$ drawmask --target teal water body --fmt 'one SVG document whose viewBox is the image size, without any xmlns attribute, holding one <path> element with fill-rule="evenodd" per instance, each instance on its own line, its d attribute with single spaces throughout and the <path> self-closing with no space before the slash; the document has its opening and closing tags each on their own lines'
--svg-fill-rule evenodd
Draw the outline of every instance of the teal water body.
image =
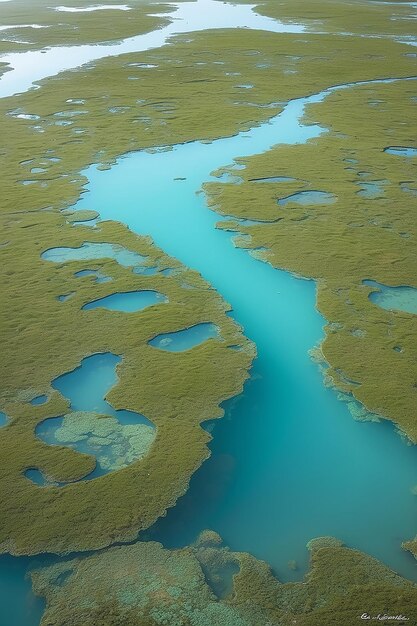
<svg viewBox="0 0 417 626">
<path fill-rule="evenodd" d="M 112 278 L 104 275 L 100 272 L 98 270 L 94 270 L 84 269 L 86 270 L 82 270 L 75 273 L 74 276 L 78 278 L 89 277 L 94 277 L 94 281 L 97 283 L 109 282 L 113 279 Z"/>
<path fill-rule="evenodd" d="M 128 410 L 116 410 L 106 401 L 106 394 L 118 383 L 117 365 L 121 363 L 121 357 L 110 353 L 100 353 L 85 358 L 78 368 L 55 379 L 52 384 L 53 388 L 60 392 L 64 397 L 70 400 L 71 409 L 75 411 L 90 411 L 114 417 L 122 424 L 140 423 L 152 425 L 150 421 L 142 415 Z"/>
<path fill-rule="evenodd" d="M 278 205 L 283 206 L 288 204 L 293 203 L 305 206 L 311 205 L 322 204 L 332 204 L 336 201 L 336 197 L 334 194 L 326 192 L 312 190 L 314 191 L 302 191 L 285 197 L 278 200 Z"/>
<path fill-rule="evenodd" d="M 303 126 L 300 121 L 306 103 L 321 101 L 329 92 L 289 103 L 283 114 L 249 132 L 207 144 L 197 142 L 173 147 L 171 152 L 134 153 L 122 158 L 110 171 L 102 172 L 91 166 L 86 173 L 89 179 L 88 192 L 76 208 L 96 208 L 104 219 L 121 220 L 138 233 L 151 235 L 165 251 L 201 273 L 233 306 L 233 315 L 257 346 L 258 356 L 243 394 L 225 404 L 225 418 L 212 424 L 211 457 L 192 478 L 190 490 L 148 535 L 170 545 L 183 545 L 194 539 L 200 530 L 208 527 L 218 531 L 233 549 L 248 551 L 269 562 L 282 580 L 300 579 L 308 567 L 306 544 L 312 537 L 331 533 L 352 546 L 369 552 L 404 575 L 417 580 L 415 559 L 400 549 L 400 542 L 416 535 L 417 503 L 411 490 L 417 482 L 417 458 L 414 448 L 406 446 L 389 423 L 355 423 L 344 402 L 339 401 L 335 392 L 324 387 L 321 373 L 307 353 L 322 337 L 324 320 L 315 309 L 315 283 L 301 280 L 257 260 L 242 249 L 233 248 L 229 233 L 215 229 L 219 216 L 207 209 L 200 188 L 205 181 L 216 180 L 209 174 L 237 157 L 262 152 L 276 143 L 300 143 L 323 132 L 317 125 Z M 38 626 L 44 603 L 32 595 L 25 571 L 36 559 L 4 557 L 0 557 L 0 601 L 4 626 Z M 92 377 L 84 376 L 83 392 L 73 379 L 61 377 L 62 393 L 71 399 L 72 408 L 89 407 L 92 387 L 94 398 L 103 398 L 108 386 L 102 381 L 115 376 L 114 371 L 95 376 L 96 361 L 83 362 Z M 44 253 L 43 258 L 59 263 L 79 256 L 62 249 Z M 114 258 L 114 250 L 92 250 L 89 244 L 84 259 Z M 121 257 L 124 265 L 134 268 L 144 260 Z M 286 566 L 292 559 L 299 563 L 296 572 Z"/>
<path fill-rule="evenodd" d="M 219 336 L 219 330 L 217 326 L 211 323 L 201 323 L 182 330 L 170 333 L 165 333 L 158 335 L 148 342 L 152 347 L 162 350 L 173 352 L 180 352 L 188 350 L 206 341 L 210 338 L 215 338 Z"/>
<path fill-rule="evenodd" d="M 358 196 L 364 197 L 369 199 L 373 199 L 384 196 L 384 191 L 383 187 L 389 182 L 388 181 L 381 181 L 375 181 L 363 182 L 357 183 L 360 189 L 357 193 Z"/>
<path fill-rule="evenodd" d="M 151 290 L 140 290 L 142 291 L 124 292 L 115 293 L 105 297 L 98 299 L 86 304 L 81 308 L 84 310 L 91 310 L 99 308 L 104 308 L 112 311 L 133 312 L 138 312 L 156 304 L 168 302 L 168 298 L 159 292 Z"/>
<path fill-rule="evenodd" d="M 417 314 L 417 289 L 409 286 L 400 286 L 392 287 L 370 280 L 364 280 L 363 283 L 368 286 L 372 287 L 376 290 L 369 293 L 369 299 L 378 306 L 387 310 L 394 310 L 415 314 Z"/>
<path fill-rule="evenodd" d="M 300 143 L 323 132 L 317 125 L 303 126 L 300 121 L 305 105 L 322 100 L 329 91 L 318 95 L 289 103 L 283 113 L 251 131 L 209 143 L 194 142 L 173 147 L 171 151 L 133 153 L 121 158 L 111 170 L 101 171 L 93 166 L 84 172 L 88 179 L 87 192 L 75 208 L 93 207 L 105 219 L 119 219 L 136 232 L 152 236 L 157 245 L 203 275 L 233 307 L 233 315 L 256 345 L 259 354 L 243 394 L 225 404 L 226 416 L 213 427 L 212 456 L 193 477 L 190 490 L 145 537 L 161 540 L 168 546 L 186 545 L 207 526 L 219 532 L 233 549 L 246 550 L 269 562 L 282 580 L 300 579 L 307 567 L 306 543 L 313 537 L 330 534 L 377 557 L 402 574 L 417 580 L 416 563 L 400 546 L 402 541 L 417 534 L 417 501 L 411 490 L 417 482 L 417 458 L 415 448 L 406 446 L 389 423 L 365 423 L 354 421 L 345 403 L 337 399 L 337 394 L 323 385 L 322 375 L 307 353 L 322 338 L 324 321 L 315 309 L 315 283 L 301 280 L 253 258 L 244 250 L 233 247 L 229 234 L 214 227 L 220 218 L 206 207 L 203 195 L 198 193 L 204 182 L 217 179 L 209 174 L 239 157 L 264 151 L 276 143 Z M 291 571 L 286 564 L 295 559 L 299 570 Z"/>
<path fill-rule="evenodd" d="M 127 250 L 122 246 L 118 244 L 87 242 L 82 243 L 82 246 L 73 248 L 69 247 L 61 247 L 49 249 L 42 253 L 41 257 L 45 260 L 57 263 L 64 263 L 70 261 L 90 260 L 106 258 L 110 258 L 115 260 L 121 265 L 125 267 L 131 267 L 142 263 L 146 258 L 135 252 Z"/>
<path fill-rule="evenodd" d="M 0 427 L 1 427 L 5 426 L 8 422 L 9 420 L 6 414 L 2 412 L 0 412 Z"/>
<path fill-rule="evenodd" d="M 384 149 L 385 152 L 390 154 L 407 157 L 413 157 L 417 156 L 417 148 L 412 147 L 392 146 Z"/>
<path fill-rule="evenodd" d="M 66 424 L 69 419 L 62 416 L 46 419 L 37 426 L 35 433 L 42 441 L 51 445 L 67 445 L 80 452 L 96 456 L 97 464 L 93 472 L 84 478 L 90 480 L 114 470 L 115 458 L 123 456 L 132 462 L 136 459 L 134 450 L 130 450 L 130 437 L 135 434 L 131 427 L 144 426 L 154 430 L 153 424 L 142 415 L 128 410 L 116 410 L 106 399 L 106 395 L 117 382 L 116 366 L 121 362 L 121 358 L 111 353 L 94 354 L 84 359 L 79 367 L 72 371 L 59 377 L 53 381 L 52 386 L 68 399 L 72 410 L 79 413 L 73 423 Z M 36 468 L 32 468 L 25 473 L 27 478 L 42 486 L 52 484 Z M 109 421 L 98 417 L 98 421 L 90 418 L 83 423 L 83 414 L 92 413 L 111 418 Z M 57 484 L 63 487 L 63 482 Z"/>
</svg>

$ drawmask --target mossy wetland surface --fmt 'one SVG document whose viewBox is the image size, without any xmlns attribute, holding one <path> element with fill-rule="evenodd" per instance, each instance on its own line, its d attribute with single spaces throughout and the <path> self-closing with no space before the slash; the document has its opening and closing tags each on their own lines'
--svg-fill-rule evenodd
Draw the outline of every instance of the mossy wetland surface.
<svg viewBox="0 0 417 626">
<path fill-rule="evenodd" d="M 321 411 L 336 422 L 348 405 L 359 419 L 390 419 L 413 445 L 406 447 L 387 425 L 353 423 L 358 441 L 374 441 L 399 460 L 401 485 L 382 474 L 375 492 L 401 495 L 415 484 L 416 402 L 415 313 L 375 303 L 373 281 L 387 288 L 416 288 L 415 218 L 415 130 L 416 80 L 404 80 L 416 75 L 411 10 L 400 3 L 352 2 L 261 2 L 255 9 L 271 19 L 304 26 L 305 33 L 283 33 L 231 28 L 178 35 L 162 48 L 105 58 L 40 81 L 36 89 L 0 100 L 3 135 L 2 241 L 3 343 L 0 437 L 1 548 L 18 556 L 100 550 L 77 558 L 43 557 L 33 575 L 34 591 L 47 599 L 42 625 L 82 624 L 154 624 L 251 626 L 293 624 L 354 624 L 363 612 L 417 617 L 417 587 L 374 559 L 373 555 L 415 580 L 416 496 L 406 496 L 407 523 L 388 532 L 388 548 L 372 546 L 372 557 L 354 536 L 319 539 L 310 544 L 311 569 L 304 582 L 280 583 L 259 555 L 229 550 L 213 532 L 190 538 L 188 547 L 164 547 L 146 539 L 165 534 L 194 474 L 198 485 L 223 426 L 212 423 L 226 412 L 239 430 L 239 401 L 232 416 L 230 399 L 240 394 L 250 373 L 254 383 L 258 371 L 273 379 L 263 347 L 244 312 L 243 300 L 235 302 L 214 271 L 221 258 L 198 263 L 192 249 L 181 251 L 179 228 L 196 227 L 181 207 L 182 191 L 201 179 L 180 167 L 171 173 L 178 190 L 169 207 L 172 223 L 160 213 L 160 229 L 152 229 L 148 210 L 158 209 L 158 199 L 140 191 L 140 176 L 147 173 L 139 158 L 133 200 L 118 173 L 139 154 L 171 163 L 179 145 L 190 144 L 190 152 L 208 142 L 222 155 L 224 136 L 237 143 L 224 148 L 225 161 L 207 161 L 205 225 L 232 253 L 272 274 L 281 286 L 302 285 L 314 322 L 297 313 L 286 331 L 285 355 L 275 373 L 292 393 L 310 394 L 310 385 L 326 395 L 327 409 L 297 405 L 288 413 L 308 433 L 307 422 L 320 424 Z M 23 28 L 1 43 L 3 52 L 38 50 L 46 46 L 115 41 L 166 25 L 167 6 L 155 1 L 128 11 L 57 12 L 57 3 L 40 3 L 28 21 L 22 0 L 10 0 L 5 6 L 5 25 L 35 23 L 49 28 L 31 30 L 28 44 L 19 43 Z M 111 354 L 117 361 L 116 380 L 95 407 L 79 406 L 54 383 L 97 356 Z M 314 354 L 331 389 L 324 390 L 318 366 L 305 356 L 312 335 L 319 341 L 322 319 L 313 312 L 313 283 L 303 283 L 271 266 L 317 281 L 317 308 L 326 320 L 325 339 Z M 265 138 L 249 152 L 242 148 L 246 132 L 253 127 L 259 141 L 275 128 L 272 118 L 290 113 L 298 117 L 294 135 Z M 41 608 L 26 601 L 17 609 L 9 599 L 5 609 L 5 625 L 33 626 Z M 119 411 L 144 417 L 149 433 L 125 433 L 116 418 Z M 160 342 L 196 328 L 212 329 L 179 349 L 164 349 Z M 120 308 L 124 293 L 161 294 L 139 310 Z M 51 419 L 60 419 L 57 442 L 42 440 L 40 430 Z M 170 509 L 166 519 L 133 544 L 108 548 L 113 543 L 132 541 Z M 90 446 L 115 446 L 118 456 L 88 453 Z M 251 403 L 252 420 L 262 422 L 264 407 Z M 3 561 L 20 573 L 32 560 Z M 46 258 L 58 249 L 73 250 L 69 258 Z M 242 275 L 241 291 L 250 289 L 249 275 Z M 105 192 L 107 179 L 115 184 L 111 198 Z M 285 404 L 274 417 L 285 424 Z M 30 479 L 30 470 L 44 477 L 38 484 Z M 288 570 L 297 572 L 298 563 L 291 557 Z M 327 92 L 331 86 L 344 84 L 349 88 Z M 15 599 L 25 590 L 16 582 Z M 76 444 L 81 438 L 88 446 L 81 451 Z M 296 101 L 323 92 L 316 100 Z M 232 531 L 226 542 L 236 549 Z M 271 356 L 284 348 L 274 343 Z M 284 480 L 271 472 L 271 483 Z"/>
</svg>

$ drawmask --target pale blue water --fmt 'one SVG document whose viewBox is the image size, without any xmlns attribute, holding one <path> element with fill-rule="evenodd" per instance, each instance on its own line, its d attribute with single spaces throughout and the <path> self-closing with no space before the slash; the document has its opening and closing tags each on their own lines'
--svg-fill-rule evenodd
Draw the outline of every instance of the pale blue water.
<svg viewBox="0 0 417 626">
<path fill-rule="evenodd" d="M 412 147 L 392 146 L 391 146 L 386 148 L 385 147 L 384 151 L 390 154 L 401 156 L 409 157 L 413 157 L 417 156 L 417 148 Z"/>
<path fill-rule="evenodd" d="M 274 183 L 293 182 L 297 180 L 297 179 L 285 176 L 276 176 L 274 177 L 270 177 L 254 179 L 250 179 L 250 182 L 261 183 Z"/>
<path fill-rule="evenodd" d="M 284 206 L 291 203 L 294 203 L 302 205 L 327 204 L 333 204 L 336 200 L 336 196 L 331 193 L 319 191 L 303 191 L 296 193 L 278 200 L 278 205 Z"/>
<path fill-rule="evenodd" d="M 410 186 L 413 184 L 416 184 L 412 182 L 410 183 L 406 182 L 408 183 L 400 183 L 400 186 L 401 188 L 404 192 L 409 193 L 415 196 L 417 196 L 417 188 L 415 187 Z"/>
<path fill-rule="evenodd" d="M 103 308 L 114 311 L 131 312 L 137 312 L 156 304 L 159 304 L 168 302 L 168 298 L 159 292 L 151 290 L 141 290 L 143 291 L 123 292 L 117 293 L 98 299 L 86 304 L 81 308 L 84 310 L 92 310 L 98 308 Z"/>
<path fill-rule="evenodd" d="M 207 209 L 202 194 L 195 195 L 205 181 L 212 179 L 209 173 L 233 161 L 236 156 L 261 152 L 277 142 L 301 142 L 322 132 L 318 126 L 303 126 L 298 122 L 307 102 L 321 101 L 325 94 L 289 103 L 283 115 L 245 134 L 207 144 L 197 142 L 174 147 L 173 152 L 135 153 L 127 156 L 109 171 L 101 172 L 92 167 L 88 171 L 90 193 L 76 207 L 98 209 L 104 219 L 119 219 L 141 234 L 150 234 L 163 249 L 198 271 L 232 304 L 234 317 L 244 326 L 246 334 L 257 343 L 258 356 L 243 395 L 225 404 L 226 416 L 213 427 L 212 456 L 192 478 L 190 491 L 148 535 L 165 541 L 169 545 L 182 545 L 193 539 L 200 530 L 209 527 L 220 532 L 233 549 L 247 550 L 269 562 L 282 579 L 302 578 L 307 559 L 306 542 L 317 535 L 331 534 L 374 555 L 404 575 L 417 580 L 415 559 L 400 549 L 400 542 L 417 534 L 417 502 L 410 489 L 417 483 L 417 459 L 414 447 L 407 447 L 389 424 L 360 423 L 353 420 L 345 403 L 338 401 L 335 393 L 323 386 L 322 375 L 307 353 L 322 337 L 323 318 L 315 311 L 315 284 L 310 281 L 302 281 L 257 260 L 231 245 L 230 234 L 214 229 L 218 216 Z M 0 557 L 0 604 L 4 626 L 37 626 L 43 604 L 30 593 L 30 585 L 24 578 L 25 569 L 35 560 Z M 55 382 L 71 402 L 74 409 L 99 410 L 103 403 L 89 400 L 94 386 L 94 397 L 101 398 L 115 380 L 114 367 L 86 359 L 82 381 L 64 377 Z M 47 260 L 63 261 L 60 250 L 43 254 Z M 288 570 L 287 561 L 296 559 L 299 571 Z M 139 266 L 143 259 L 126 264 Z"/>
<path fill-rule="evenodd" d="M 219 330 L 217 326 L 211 323 L 201 323 L 179 331 L 168 333 L 159 334 L 147 343 L 152 346 L 162 350 L 174 352 L 180 352 L 188 350 L 206 341 L 210 338 L 215 338 L 219 336 Z"/>
<path fill-rule="evenodd" d="M 159 268 L 155 266 L 150 266 L 152 267 L 135 267 L 133 270 L 134 273 L 144 275 L 153 275 L 159 272 Z"/>
<path fill-rule="evenodd" d="M 417 314 L 417 289 L 409 286 L 402 286 L 392 287 L 370 280 L 364 280 L 363 283 L 378 290 L 374 291 L 369 294 L 369 299 L 378 306 L 387 310 L 394 310 Z"/>
<path fill-rule="evenodd" d="M 48 401 L 48 397 L 45 395 L 40 395 L 35 397 L 29 402 L 33 405 L 38 406 L 36 405 L 41 405 Z"/>
<path fill-rule="evenodd" d="M 406 576 L 417 579 L 415 560 L 400 548 L 401 541 L 417 534 L 417 501 L 411 490 L 417 482 L 417 458 L 415 448 L 406 446 L 390 424 L 354 422 L 345 404 L 337 399 L 336 393 L 324 387 L 321 373 L 307 353 L 322 338 L 324 321 L 315 309 L 315 283 L 297 279 L 251 257 L 246 251 L 232 247 L 229 234 L 214 228 L 220 217 L 206 208 L 203 194 L 196 194 L 206 180 L 219 180 L 209 174 L 237 157 L 264 151 L 276 142 L 295 143 L 321 133 L 318 126 L 302 126 L 299 122 L 305 103 L 320 100 L 325 94 L 308 99 L 291 102 L 281 116 L 247 133 L 207 144 L 194 142 L 151 154 L 143 152 L 129 154 L 108 172 L 91 167 L 85 173 L 90 182 L 78 209 L 87 206 L 100 212 L 102 219 L 118 219 L 138 233 L 151 235 L 158 246 L 200 272 L 233 306 L 233 315 L 256 345 L 259 354 L 243 396 L 226 403 L 226 417 L 213 428 L 212 457 L 193 478 L 191 490 L 148 535 L 164 541 L 169 545 L 183 545 L 193 539 L 200 530 L 209 527 L 219 531 L 233 549 L 246 550 L 268 561 L 283 579 L 300 578 L 307 565 L 306 542 L 316 536 L 331 533 L 350 545 L 367 551 Z M 300 567 L 296 573 L 286 568 L 289 560 L 296 560 Z"/>
<path fill-rule="evenodd" d="M 64 396 L 69 399 L 71 408 L 75 411 L 90 411 L 115 417 L 121 424 L 141 423 L 151 425 L 153 424 L 141 414 L 126 410 L 116 410 L 107 402 L 106 397 L 111 388 L 117 384 L 118 380 L 116 368 L 122 359 L 118 356 L 111 353 L 100 353 L 84 358 L 79 367 L 72 371 L 57 378 L 52 382 L 52 386 Z"/>
<path fill-rule="evenodd" d="M 41 257 L 45 260 L 57 263 L 63 263 L 69 261 L 89 260 L 105 258 L 110 258 L 115 260 L 121 265 L 125 267 L 131 267 L 142 263 L 146 258 L 135 252 L 128 250 L 122 246 L 117 244 L 86 242 L 79 247 L 74 248 L 64 247 L 51 248 L 42 253 Z"/>
<path fill-rule="evenodd" d="M 51 385 L 70 401 L 71 408 L 75 411 L 93 412 L 114 417 L 121 425 L 144 424 L 154 427 L 152 423 L 145 417 L 138 413 L 126 410 L 116 410 L 106 400 L 106 395 L 117 382 L 116 366 L 121 362 L 121 358 L 111 353 L 103 353 L 93 355 L 84 359 L 78 368 L 54 380 Z M 57 430 L 62 426 L 63 416 L 57 416 L 43 421 L 36 427 L 35 434 L 43 441 L 51 445 L 63 445 L 63 442 L 56 438 Z M 98 457 L 100 450 L 90 445 L 86 439 L 65 444 L 78 451 Z M 24 473 L 30 479 L 41 486 L 50 484 L 46 478 L 34 467 Z M 83 480 L 90 480 L 108 473 L 107 469 L 101 466 L 98 461 L 96 468 Z"/>
<path fill-rule="evenodd" d="M 68 300 L 73 296 L 75 295 L 75 292 L 70 292 L 72 293 L 64 294 L 60 295 L 57 297 L 58 301 L 62 302 L 66 302 Z"/>
<path fill-rule="evenodd" d="M 356 195 L 363 197 L 372 199 L 384 196 L 384 191 L 383 186 L 389 181 L 371 181 L 369 182 L 363 182 L 357 183 L 360 188 Z"/>
<path fill-rule="evenodd" d="M 101 283 L 108 282 L 112 281 L 112 278 L 108 276 L 103 275 L 102 273 L 97 270 L 93 270 L 85 269 L 87 270 L 82 270 L 75 273 L 74 276 L 78 278 L 89 277 L 94 277 L 95 282 L 97 283 Z"/>
<path fill-rule="evenodd" d="M 9 420 L 6 414 L 2 412 L 0 412 L 0 428 L 6 425 L 9 421 Z"/>
</svg>

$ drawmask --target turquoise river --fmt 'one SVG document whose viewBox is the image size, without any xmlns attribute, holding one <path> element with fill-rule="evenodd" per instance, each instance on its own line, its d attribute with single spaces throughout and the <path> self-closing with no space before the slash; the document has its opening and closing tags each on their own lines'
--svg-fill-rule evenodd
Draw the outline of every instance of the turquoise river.
<svg viewBox="0 0 417 626">
<path fill-rule="evenodd" d="M 141 537 L 161 540 L 166 546 L 181 546 L 194 540 L 199 532 L 208 527 L 220 533 L 231 549 L 247 551 L 269 562 L 280 580 L 300 580 L 308 567 L 307 541 L 321 535 L 334 535 L 349 545 L 370 553 L 405 576 L 417 581 L 417 566 L 414 559 L 401 548 L 401 541 L 414 537 L 417 530 L 417 500 L 412 488 L 417 484 L 417 457 L 415 447 L 407 446 L 389 423 L 355 422 L 346 403 L 338 399 L 336 392 L 324 386 L 322 373 L 308 352 L 322 340 L 325 321 L 315 309 L 315 283 L 294 277 L 288 272 L 277 270 L 233 245 L 231 234 L 215 228 L 220 216 L 208 209 L 201 188 L 205 181 L 216 180 L 210 173 L 239 157 L 259 153 L 278 143 L 302 143 L 327 131 L 318 126 L 302 124 L 303 111 L 309 103 L 322 101 L 330 91 L 288 103 L 283 113 L 250 131 L 208 143 L 194 142 L 155 152 L 138 152 L 124 155 L 111 170 L 101 171 L 92 165 L 85 173 L 89 182 L 77 209 L 96 209 L 103 219 L 117 219 L 139 234 L 150 235 L 158 246 L 201 274 L 232 305 L 232 314 L 256 345 L 258 354 L 243 393 L 225 404 L 225 418 L 207 426 L 212 430 L 211 457 L 192 478 L 189 491 L 167 515 Z M 24 559 L 0 557 L 0 600 L 4 615 L 1 626 L 37 626 L 41 616 L 42 602 L 34 597 L 24 573 L 28 565 L 54 558 Z M 288 568 L 288 562 L 296 561 L 297 569 Z"/>
</svg>

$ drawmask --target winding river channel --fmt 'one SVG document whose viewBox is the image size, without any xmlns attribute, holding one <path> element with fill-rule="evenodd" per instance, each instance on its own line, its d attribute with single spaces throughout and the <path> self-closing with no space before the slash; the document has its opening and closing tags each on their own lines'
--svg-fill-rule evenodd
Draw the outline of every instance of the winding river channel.
<svg viewBox="0 0 417 626">
<path fill-rule="evenodd" d="M 323 100 L 332 90 L 350 87 L 343 85 L 310 97 L 291 101 L 280 115 L 248 132 L 208 143 L 195 142 L 175 146 L 169 151 L 132 153 L 122 157 L 110 171 L 99 171 L 94 165 L 83 173 L 90 179 L 82 199 L 75 207 L 97 210 L 103 219 L 117 219 L 137 233 L 151 235 L 157 245 L 203 275 L 233 307 L 233 315 L 257 346 L 258 356 L 243 395 L 226 403 L 226 417 L 213 427 L 212 458 L 195 474 L 189 492 L 148 535 L 170 546 L 186 545 L 204 528 L 216 529 L 233 549 L 248 551 L 269 562 L 282 580 L 299 579 L 307 567 L 306 543 L 314 536 L 335 535 L 349 545 L 367 551 L 406 576 L 417 579 L 415 560 L 400 548 L 401 541 L 414 536 L 417 501 L 411 490 L 417 481 L 417 459 L 414 447 L 406 446 L 390 424 L 354 422 L 346 404 L 323 385 L 322 374 L 307 353 L 322 339 L 324 321 L 315 309 L 315 285 L 313 281 L 300 280 L 261 261 L 232 245 L 230 234 L 215 228 L 220 217 L 207 208 L 201 189 L 203 182 L 216 179 L 209 174 L 221 166 L 233 163 L 234 157 L 259 153 L 278 143 L 300 143 L 326 132 L 318 126 L 301 124 L 305 105 Z M 287 563 L 297 561 L 298 569 L 288 570 Z"/>
<path fill-rule="evenodd" d="M 320 535 L 333 535 L 352 547 L 366 551 L 406 577 L 417 580 L 417 562 L 401 548 L 401 542 L 416 536 L 417 500 L 412 490 L 417 483 L 417 457 L 415 448 L 405 444 L 390 423 L 355 422 L 346 403 L 338 399 L 336 392 L 324 386 L 322 372 L 308 353 L 323 337 L 324 320 L 315 308 L 315 283 L 276 269 L 233 245 L 231 234 L 215 228 L 220 216 L 207 208 L 201 185 L 215 179 L 211 173 L 240 157 L 260 153 L 276 144 L 302 143 L 327 131 L 316 125 L 303 125 L 302 118 L 306 105 L 321 101 L 334 89 L 349 88 L 343 85 L 288 103 L 281 114 L 247 132 L 208 143 L 194 142 L 174 146 L 171 151 L 137 152 L 123 156 L 110 170 L 101 171 L 94 165 L 84 172 L 90 182 L 76 209 L 97 209 L 102 219 L 117 219 L 139 234 L 150 235 L 163 250 L 199 272 L 232 305 L 232 315 L 256 344 L 258 355 L 242 395 L 225 403 L 225 417 L 213 425 L 212 457 L 194 474 L 188 493 L 143 538 L 157 539 L 169 547 L 190 544 L 205 527 L 218 531 L 232 549 L 247 551 L 269 562 L 280 580 L 300 580 L 308 568 L 307 541 Z M 34 597 L 24 576 L 27 566 L 43 559 L 0 557 L 0 601 L 5 616 L 0 626 L 36 626 L 40 620 L 43 603 Z M 34 79 L 17 72 L 13 79 L 10 71 L 0 82 L 0 90 L 24 91 Z"/>
</svg>

